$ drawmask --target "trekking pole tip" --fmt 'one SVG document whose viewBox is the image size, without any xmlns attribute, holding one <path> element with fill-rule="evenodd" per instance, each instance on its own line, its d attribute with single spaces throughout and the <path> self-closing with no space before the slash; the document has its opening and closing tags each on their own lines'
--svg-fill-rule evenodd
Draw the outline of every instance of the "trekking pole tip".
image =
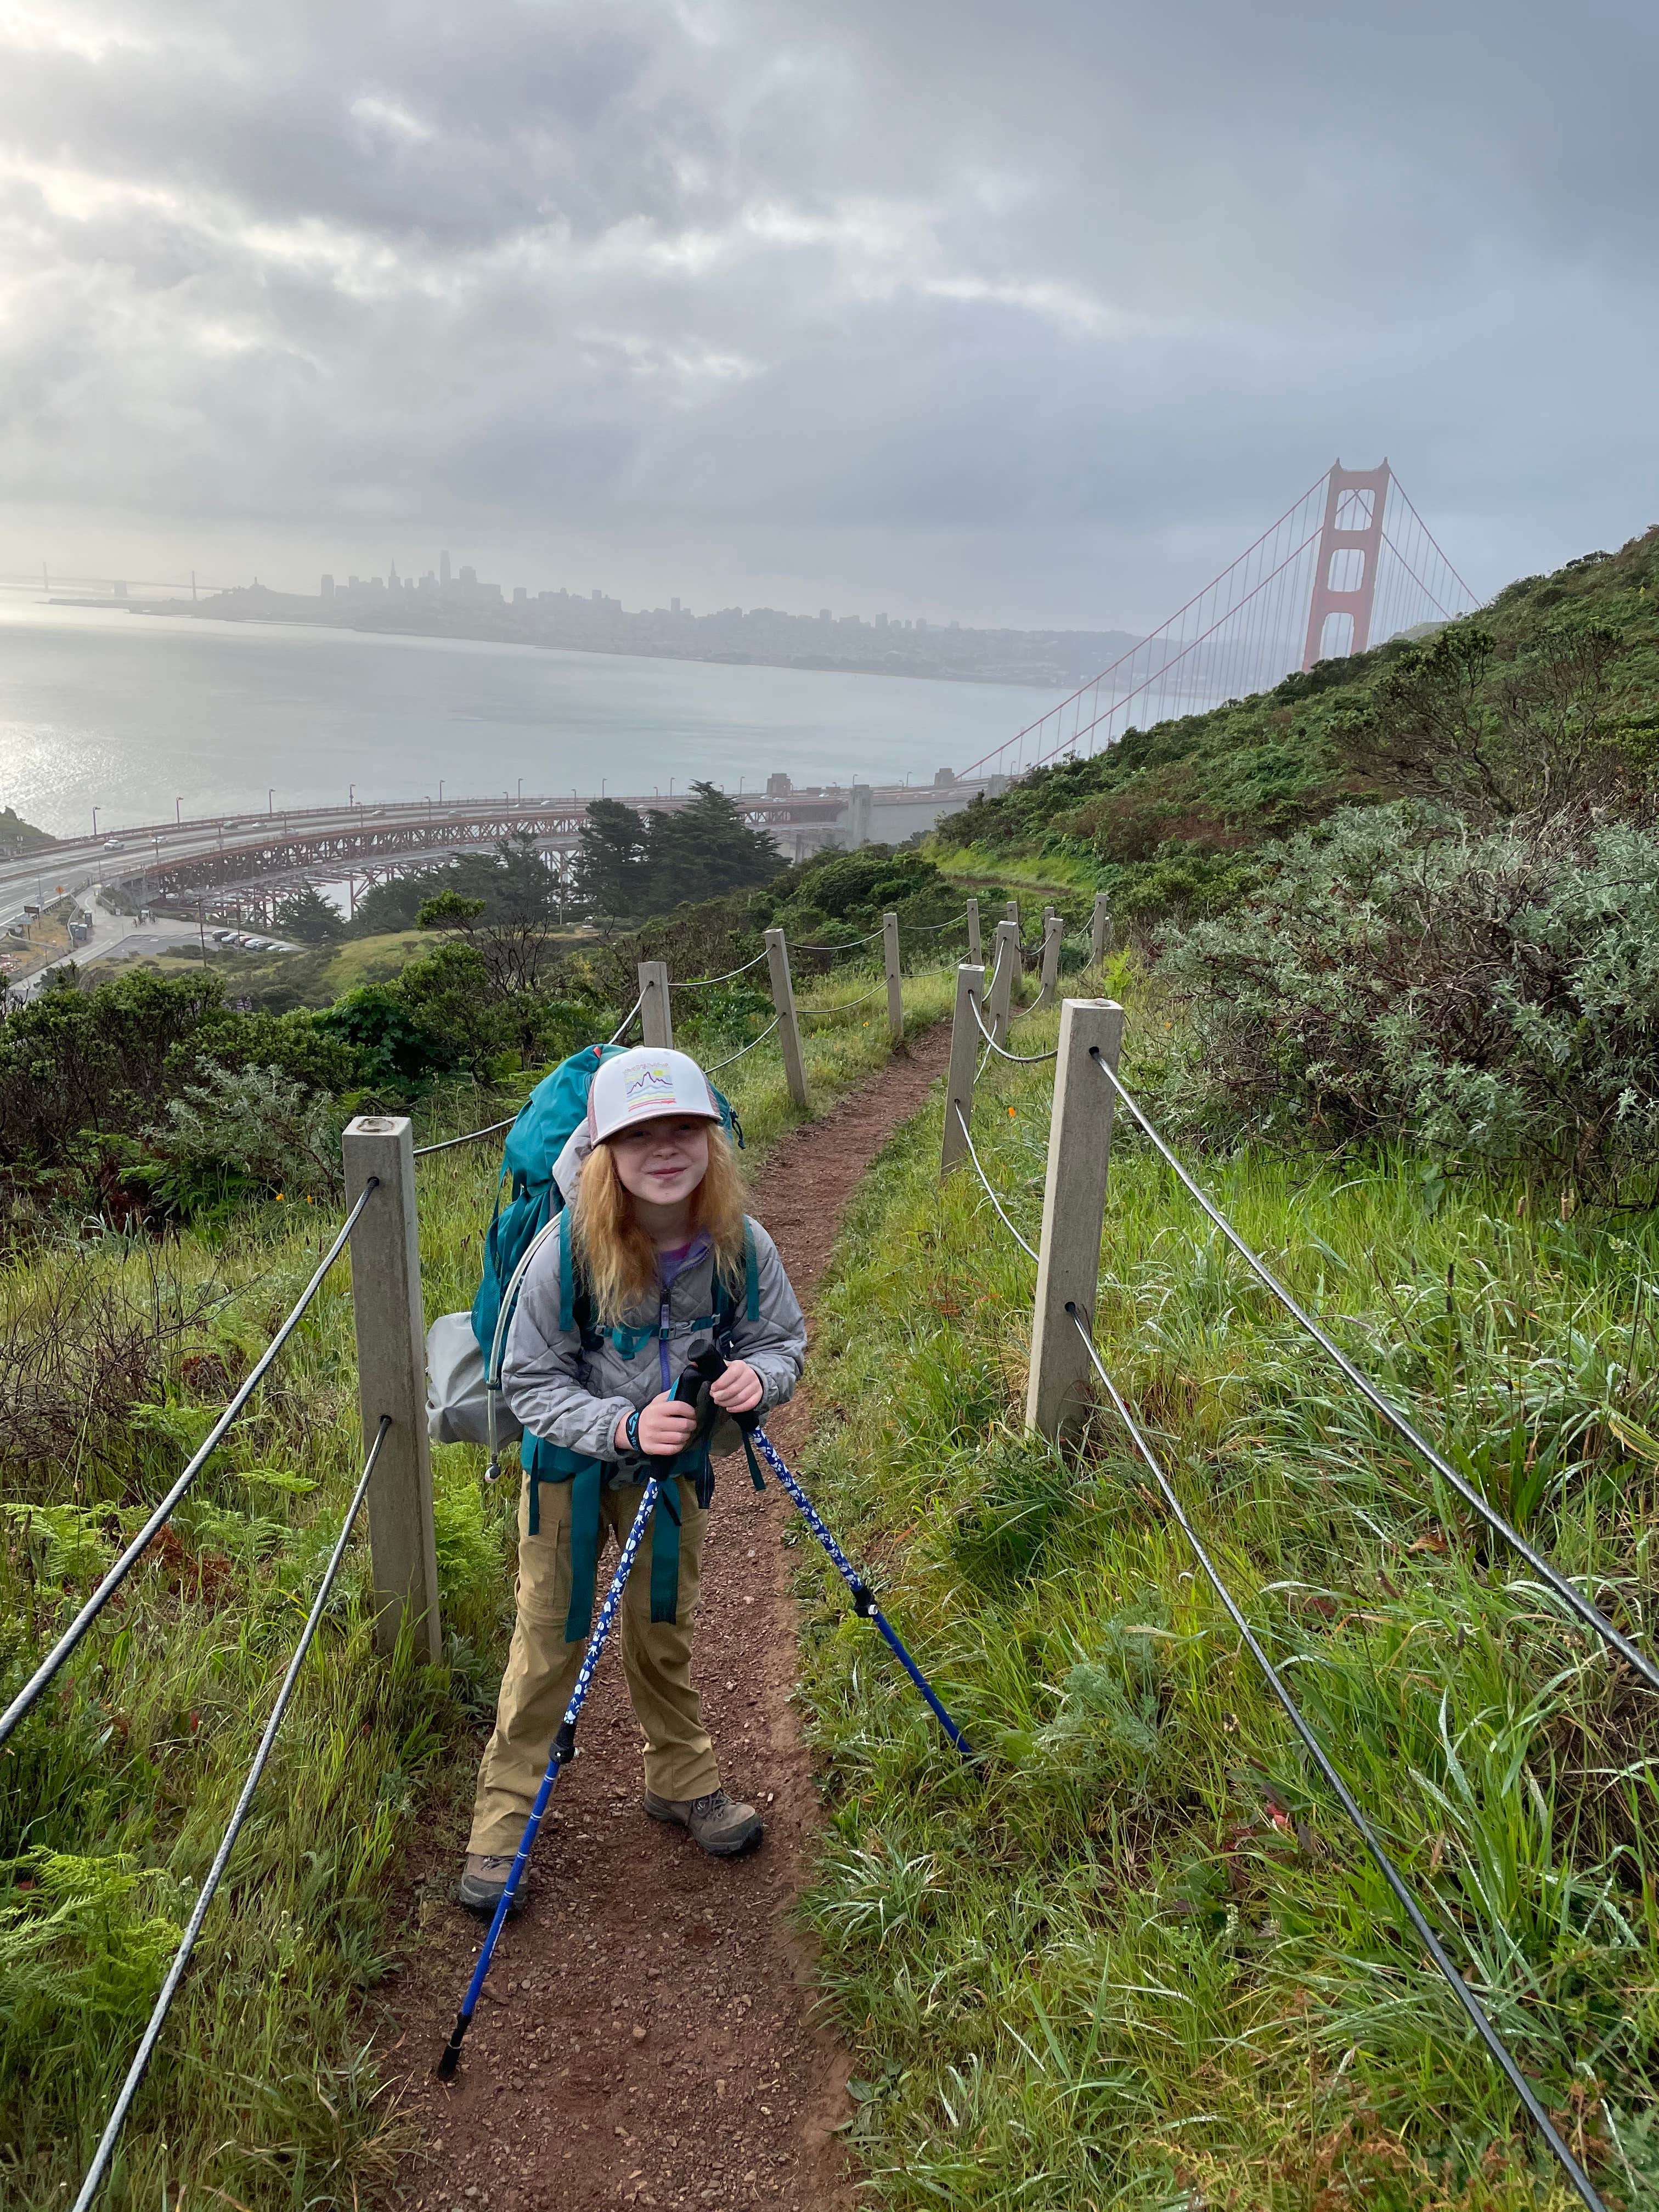
<svg viewBox="0 0 1659 2212">
<path fill-rule="evenodd" d="M 465 2014 L 458 2015 L 455 2026 L 436 2066 L 436 2073 L 438 2080 L 447 2082 L 453 2080 L 457 2073 L 462 2043 L 469 2023 Z"/>
</svg>

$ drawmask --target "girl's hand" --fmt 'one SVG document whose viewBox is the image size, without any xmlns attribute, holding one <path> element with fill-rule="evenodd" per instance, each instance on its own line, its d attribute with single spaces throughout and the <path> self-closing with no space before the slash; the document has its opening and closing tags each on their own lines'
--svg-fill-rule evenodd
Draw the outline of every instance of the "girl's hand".
<svg viewBox="0 0 1659 2212">
<path fill-rule="evenodd" d="M 692 1441 L 696 1419 L 694 1406 L 675 1401 L 670 1393 L 660 1394 L 650 1401 L 641 1413 L 637 1425 L 638 1446 L 642 1452 L 653 1457 L 673 1456 Z M 626 1417 L 618 1422 L 614 1440 L 621 1455 L 629 1451 Z"/>
<path fill-rule="evenodd" d="M 763 1382 L 757 1371 L 745 1362 L 737 1360 L 729 1362 L 721 1376 L 710 1385 L 709 1395 L 714 1403 L 728 1413 L 741 1414 L 751 1411 L 760 1404 L 764 1394 Z"/>
</svg>

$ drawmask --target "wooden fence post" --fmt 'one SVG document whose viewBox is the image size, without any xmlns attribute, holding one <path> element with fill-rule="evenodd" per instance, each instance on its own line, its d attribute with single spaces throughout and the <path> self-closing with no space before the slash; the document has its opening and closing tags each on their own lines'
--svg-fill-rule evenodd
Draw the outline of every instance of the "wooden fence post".
<svg viewBox="0 0 1659 2212">
<path fill-rule="evenodd" d="M 1018 925 L 1006 919 L 996 925 L 993 971 L 985 1024 L 996 1044 L 1006 1045 L 1010 1024 L 1013 978 L 1019 967 Z"/>
<path fill-rule="evenodd" d="M 1109 894 L 1098 891 L 1094 897 L 1091 927 L 1091 964 L 1097 969 L 1102 964 L 1108 951 L 1111 951 L 1113 936 Z"/>
<path fill-rule="evenodd" d="M 1047 1005 L 1053 1002 L 1057 985 L 1063 926 L 1060 917 L 1049 908 L 1045 919 L 1041 969 L 1041 993 L 1038 1003 Z"/>
<path fill-rule="evenodd" d="M 773 1003 L 779 1017 L 779 1038 L 790 1096 L 795 1106 L 803 1113 L 811 1111 L 785 933 L 775 927 L 763 932 Z"/>
<path fill-rule="evenodd" d="M 964 963 L 958 965 L 941 1152 L 940 1174 L 942 1181 L 966 1156 L 966 1140 L 956 1117 L 958 1108 L 964 1121 L 970 1118 L 977 1060 L 983 1043 L 971 1008 L 983 1000 L 986 975 L 982 965 Z"/>
<path fill-rule="evenodd" d="M 979 900 L 970 896 L 967 902 L 967 944 L 969 963 L 981 965 L 982 959 Z"/>
<path fill-rule="evenodd" d="M 1095 1051 L 1115 1072 L 1121 1039 L 1123 1009 L 1110 1000 L 1064 1000 L 1052 1109 L 1026 1410 L 1026 1427 L 1054 1439 L 1079 1425 L 1087 1407 L 1085 1384 L 1091 1369 L 1067 1303 L 1087 1331 L 1093 1327 L 1115 1096 L 1091 1057 Z"/>
<path fill-rule="evenodd" d="M 367 1492 L 378 1653 L 390 1656 L 406 1616 L 415 1622 L 413 1646 L 416 1659 L 434 1663 L 441 1656 L 441 1641 L 429 1449 L 426 1423 L 425 1328 L 420 1267 L 411 1124 L 404 1115 L 353 1118 L 343 1134 L 345 1188 L 355 1194 L 373 1175 L 380 1183 L 351 1235 L 350 1257 L 362 1432 L 366 1442 L 375 1435 L 383 1415 L 392 1420 Z"/>
<path fill-rule="evenodd" d="M 883 947 L 890 1044 L 896 1047 L 902 1039 L 904 1018 L 900 968 L 900 945 L 898 921 L 896 913 L 887 913 L 883 915 Z"/>
<path fill-rule="evenodd" d="M 638 976 L 641 996 L 641 1014 L 642 1043 L 648 1048 L 672 1048 L 673 1040 L 668 969 L 665 962 L 648 961 L 639 963 Z"/>
<path fill-rule="evenodd" d="M 1005 919 L 1013 923 L 1017 931 L 1020 924 L 1020 915 L 1018 900 L 1012 897 L 1006 902 Z"/>
</svg>

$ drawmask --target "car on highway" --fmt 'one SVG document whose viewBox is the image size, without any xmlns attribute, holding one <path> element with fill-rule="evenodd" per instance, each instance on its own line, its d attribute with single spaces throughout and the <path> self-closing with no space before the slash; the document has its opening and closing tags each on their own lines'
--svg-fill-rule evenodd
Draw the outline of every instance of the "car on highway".
<svg viewBox="0 0 1659 2212">
<path fill-rule="evenodd" d="M 106 852 L 118 853 L 125 850 L 125 842 L 117 836 L 105 841 L 103 849 Z"/>
</svg>

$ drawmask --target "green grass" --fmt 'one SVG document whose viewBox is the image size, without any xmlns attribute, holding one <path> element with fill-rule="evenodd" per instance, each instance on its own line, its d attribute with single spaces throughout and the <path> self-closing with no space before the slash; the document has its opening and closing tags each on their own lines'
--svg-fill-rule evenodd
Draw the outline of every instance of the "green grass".
<svg viewBox="0 0 1659 2212">
<path fill-rule="evenodd" d="M 1436 2207 L 1507 2212 L 1570 2200 L 1267 1692 L 1108 1410 L 1063 1454 L 1021 1434 L 1032 1270 L 994 1221 L 968 1166 L 939 1190 L 937 1106 L 890 1146 L 860 1194 L 821 1301 L 810 1486 L 988 1765 L 964 1772 L 817 1559 L 802 1553 L 816 1605 L 803 1642 L 810 1724 L 828 1777 L 830 1836 L 809 1904 L 828 1994 L 859 2060 L 857 2140 L 874 2200 L 894 2208 Z M 1569 2138 L 1625 2206 L 1659 2204 L 1659 1783 L 1651 1701 L 1614 1675 L 1498 1546 L 1467 1528 L 1236 1261 L 1145 1146 L 1120 1131 L 1110 1171 L 1097 1340 L 1249 1618 Z M 1513 1188 L 1425 1182 L 1413 1164 L 1239 1157 L 1205 1170 L 1237 1224 L 1464 1469 L 1650 1647 L 1656 1587 L 1651 1219 L 1540 1221 Z M 1036 1242 L 1052 1070 L 1000 1071 L 983 1083 L 975 1121 L 982 1159 L 1021 1229 Z M 1053 1041 L 1053 1016 L 1017 1030 L 1019 1049 Z"/>
<path fill-rule="evenodd" d="M 948 821 L 928 842 L 928 854 L 948 878 L 970 890 L 981 884 L 1006 884 L 1010 890 L 1054 894 L 1056 902 L 1066 897 L 1074 904 L 1079 896 L 1091 896 L 1098 882 L 1099 870 L 1087 857 L 1054 854 L 1003 855 L 981 845 L 954 845 L 949 841 Z"/>
<path fill-rule="evenodd" d="M 60 2212 L 78 2184 L 234 1798 L 361 1463 L 349 1274 L 342 1265 L 194 1493 L 0 1761 L 0 2201 L 36 2212 Z M 511 1617 L 514 1482 L 482 1488 L 483 1453 L 459 1445 L 434 1451 L 444 1663 L 374 1661 L 361 1532 L 121 2148 L 108 2206 L 231 2203 L 255 2212 L 372 2203 L 392 2169 L 401 2124 L 386 2110 L 377 2055 L 394 2038 L 398 1957 L 414 1933 L 403 1921 L 398 1869 L 416 1827 L 459 1824 Z M 0 1271 L 0 1391 L 18 1423 L 0 1516 L 0 1682 L 7 1697 L 162 1492 L 298 1292 L 337 1224 L 332 1210 L 278 1202 L 246 1212 L 222 1237 L 185 1234 L 159 1247 L 111 1237 L 42 1245 Z M 428 1317 L 471 1302 L 500 1151 L 494 1144 L 434 1156 L 417 1170 Z M 814 1027 L 804 1048 L 815 1108 L 827 1107 L 888 1054 L 884 1002 Z M 750 1165 L 795 1121 L 772 1042 L 721 1076 L 745 1121 Z M 683 1041 L 715 1059 L 762 1024 L 730 1002 L 685 1024 Z M 473 1127 L 506 1108 L 495 1093 L 434 1101 L 421 1136 Z M 943 1013 L 954 988 L 948 974 L 906 985 L 915 1024 Z M 846 1004 L 871 986 L 861 968 L 802 988 L 813 1004 Z"/>
</svg>

